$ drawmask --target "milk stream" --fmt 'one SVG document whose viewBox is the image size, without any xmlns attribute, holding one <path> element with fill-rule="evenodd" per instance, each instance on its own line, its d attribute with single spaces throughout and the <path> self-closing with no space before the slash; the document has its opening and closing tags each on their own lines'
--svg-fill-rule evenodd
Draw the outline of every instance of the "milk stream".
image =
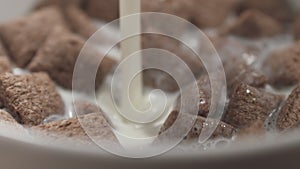
<svg viewBox="0 0 300 169">
<path fill-rule="evenodd" d="M 131 35 L 137 34 L 138 36 L 141 32 L 141 19 L 140 15 L 136 15 L 129 17 L 125 17 L 133 14 L 137 14 L 141 12 L 141 0 L 120 0 L 120 25 L 121 35 L 123 39 L 121 43 L 121 55 L 122 61 L 128 57 L 132 54 L 136 52 L 141 50 L 141 37 L 137 36 L 131 37 Z M 134 74 L 142 70 L 142 60 L 141 56 L 135 58 L 129 66 L 123 67 L 120 77 L 123 84 L 131 84 L 129 91 L 129 97 L 133 100 L 133 104 L 136 106 L 141 105 L 140 101 L 143 96 L 143 78 L 141 73 L 131 81 L 130 74 Z M 128 98 L 128 93 L 127 95 L 128 90 L 126 85 L 121 85 L 125 87 L 121 91 L 121 106 L 124 111 L 130 111 L 127 106 L 130 105 Z"/>
</svg>

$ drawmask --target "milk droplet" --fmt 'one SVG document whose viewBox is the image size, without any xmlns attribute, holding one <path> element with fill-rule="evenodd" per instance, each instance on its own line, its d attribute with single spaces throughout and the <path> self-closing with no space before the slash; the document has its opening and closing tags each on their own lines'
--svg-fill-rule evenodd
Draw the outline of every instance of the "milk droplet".
<svg viewBox="0 0 300 169">
<path fill-rule="evenodd" d="M 206 103 L 205 99 L 200 99 L 200 104 L 202 105 Z"/>
<path fill-rule="evenodd" d="M 245 53 L 242 55 L 242 56 L 244 60 L 245 60 L 247 65 L 251 65 L 255 62 L 256 58 L 257 57 L 251 54 Z"/>
</svg>

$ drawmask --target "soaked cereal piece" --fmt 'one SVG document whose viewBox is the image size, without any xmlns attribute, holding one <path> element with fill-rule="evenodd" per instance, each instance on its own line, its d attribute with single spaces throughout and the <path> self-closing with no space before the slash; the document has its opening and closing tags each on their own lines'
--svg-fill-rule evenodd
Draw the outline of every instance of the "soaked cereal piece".
<svg viewBox="0 0 300 169">
<path fill-rule="evenodd" d="M 299 123 L 300 123 L 300 86 L 297 86 L 292 92 L 288 98 L 285 102 L 278 116 L 277 123 L 277 127 L 281 130 L 283 130 L 294 127 L 295 126 Z"/>
<path fill-rule="evenodd" d="M 241 130 L 237 133 L 237 140 L 241 140 L 252 137 L 264 137 L 266 134 L 266 129 L 264 125 L 264 121 L 262 120 L 257 120 L 257 121 L 253 123 L 249 126 Z"/>
<path fill-rule="evenodd" d="M 111 129 L 110 125 L 107 122 L 104 116 L 100 113 L 95 112 L 90 114 L 79 116 L 79 118 L 74 118 L 58 121 L 53 122 L 33 127 L 32 129 L 39 131 L 42 135 L 46 135 L 53 138 L 58 139 L 72 139 L 70 140 L 77 139 L 83 141 L 83 143 L 87 143 L 91 142 L 89 136 L 93 137 L 95 139 L 99 139 L 110 142 L 111 143 L 117 144 L 118 142 L 117 138 L 116 137 Z M 85 128 L 84 130 L 83 126 L 82 127 L 83 124 Z M 90 128 L 87 130 L 85 130 L 86 128 Z"/>
<path fill-rule="evenodd" d="M 42 47 L 38 51 L 35 58 L 32 61 L 28 67 L 28 69 L 34 72 L 38 72 L 43 71 L 48 73 L 49 75 L 56 83 L 65 88 L 70 89 L 72 88 L 73 77 L 73 73 L 76 62 L 81 50 L 85 43 L 85 41 L 82 37 L 72 33 L 65 29 L 61 27 L 56 27 L 52 32 Z M 106 56 L 102 61 L 101 65 L 97 68 L 99 69 L 96 76 L 96 88 L 100 85 L 108 73 L 109 73 L 116 62 Z M 85 66 L 92 65 L 97 63 L 99 58 L 103 55 L 94 49 L 91 48 L 89 51 L 90 53 L 85 55 L 86 58 L 82 64 Z M 83 87 L 87 84 L 84 80 L 82 82 L 78 77 L 75 82 L 77 83 L 81 82 Z"/>
<path fill-rule="evenodd" d="M 55 27 L 59 25 L 67 28 L 64 18 L 58 9 L 54 7 L 47 7 L 49 8 L 44 8 L 33 13 L 27 16 L 5 23 L 0 26 L 0 34 L 5 45 L 10 54 L 12 59 L 19 67 L 24 68 L 32 59 L 37 51 L 45 41 L 48 35 L 52 30 Z"/>
<path fill-rule="evenodd" d="M 198 114 L 200 116 L 207 117 L 207 116 L 209 112 L 211 100 L 211 88 L 209 79 L 207 75 L 203 75 L 197 82 L 197 84 L 199 91 L 199 96 L 198 103 L 199 107 Z M 177 106 L 176 104 L 175 110 L 180 111 L 180 107 L 185 105 L 183 104 L 188 104 L 189 104 L 189 100 L 193 98 L 187 98 L 184 100 L 180 100 L 182 99 L 180 95 L 177 100 Z M 191 85 L 186 86 L 186 88 L 184 88 L 182 92 L 185 92 L 186 94 L 191 96 L 195 94 L 193 93 L 192 93 L 194 85 L 191 84 Z M 194 112 L 193 112 L 187 112 L 185 113 L 194 114 Z M 184 106 L 188 106 L 186 105 Z"/>
<path fill-rule="evenodd" d="M 223 66 L 226 76 L 228 91 L 230 95 L 236 87 L 238 85 L 242 82 L 251 86 L 259 88 L 263 88 L 268 82 L 268 79 L 263 72 L 253 67 L 257 59 L 257 55 L 258 55 L 260 51 L 254 47 L 250 46 L 243 45 L 236 40 L 228 37 L 210 37 L 223 63 Z"/>
<path fill-rule="evenodd" d="M 49 78 L 46 74 L 41 73 L 39 74 L 20 76 L 16 76 L 9 74 L 3 74 L 1 81 L 2 89 L 0 90 L 5 90 L 1 97 L 6 108 L 10 109 L 13 116 L 20 122 L 27 125 L 31 125 L 39 123 L 44 118 L 51 114 L 60 113 L 64 113 L 64 106 L 61 99 L 52 83 Z M 51 104 L 43 101 L 51 101 Z M 34 105 L 39 103 L 39 106 Z M 41 93 L 41 96 L 38 94 Z M 40 102 L 45 103 L 41 104 Z M 41 112 L 43 113 L 36 113 Z M 46 97 L 46 99 L 43 98 Z"/>
<path fill-rule="evenodd" d="M 286 49 L 278 51 L 276 51 L 270 55 L 264 63 L 264 67 L 263 68 L 266 73 L 271 81 L 272 85 L 278 88 L 287 87 L 295 85 L 299 82 L 300 82 L 300 71 L 299 67 L 300 63 L 299 57 L 300 49 L 300 43 L 297 43 L 292 46 Z"/>
<path fill-rule="evenodd" d="M 258 120 L 265 121 L 272 111 L 278 108 L 283 99 L 282 96 L 277 95 L 263 91 L 242 83 L 236 88 L 231 97 L 230 100 L 227 111 L 225 115 L 224 121 L 231 125 L 240 129 L 244 128 L 251 125 Z"/>
<path fill-rule="evenodd" d="M 4 74 L 0 74 L 0 98 L 6 108 L 7 108 L 11 111 L 10 113 L 16 118 L 18 122 L 29 126 L 33 126 L 38 125 L 42 123 L 44 119 L 51 115 L 56 114 L 64 114 L 64 104 L 61 97 L 58 93 L 54 84 L 46 73 L 37 73 L 20 76 L 19 75 L 15 75 L 8 73 Z"/>
<path fill-rule="evenodd" d="M 202 117 L 199 116 L 194 118 L 193 116 L 185 113 L 181 115 L 185 122 L 189 123 L 193 121 L 195 121 L 194 125 L 188 133 L 184 140 L 184 142 L 188 142 L 198 140 L 199 137 L 202 130 L 205 125 L 210 125 L 205 123 L 206 119 Z M 157 138 L 160 139 L 171 139 L 174 137 L 181 137 L 176 135 L 176 128 L 170 128 L 172 127 L 179 115 L 179 112 L 175 111 L 173 111 L 168 117 L 160 131 L 159 135 L 161 135 L 162 136 Z M 235 128 L 223 122 L 220 122 L 210 138 L 210 139 L 223 138 L 231 138 L 235 135 L 236 131 Z M 163 135 L 161 134 L 168 130 L 172 129 L 172 132 L 170 132 L 170 135 Z M 185 126 L 183 123 L 180 127 L 184 128 Z"/>
</svg>

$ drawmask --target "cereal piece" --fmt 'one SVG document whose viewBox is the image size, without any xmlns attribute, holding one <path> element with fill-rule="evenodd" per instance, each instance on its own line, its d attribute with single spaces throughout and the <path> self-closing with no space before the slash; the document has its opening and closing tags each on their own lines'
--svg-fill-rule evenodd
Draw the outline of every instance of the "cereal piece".
<svg viewBox="0 0 300 169">
<path fill-rule="evenodd" d="M 13 115 L 17 118 L 20 123 L 31 126 L 38 125 L 46 118 L 51 115 L 64 113 L 64 104 L 62 99 L 58 93 L 54 84 L 46 73 L 38 73 L 19 76 L 8 73 L 0 74 L 0 98 L 3 102 L 4 106 L 10 110 Z"/>
<path fill-rule="evenodd" d="M 249 126 L 239 131 L 237 135 L 237 140 L 244 140 L 242 139 L 248 138 L 252 136 L 255 136 L 257 139 L 257 137 L 261 137 L 265 136 L 266 132 L 266 130 L 264 125 L 264 121 L 262 120 L 257 120 L 257 121 L 253 123 Z"/>
<path fill-rule="evenodd" d="M 68 22 L 70 23 L 71 27 L 74 31 L 75 32 L 87 38 L 88 38 L 97 31 L 97 27 L 96 26 L 88 16 L 79 8 L 75 6 L 70 6 L 66 8 L 65 14 Z"/>
<path fill-rule="evenodd" d="M 69 89 L 73 88 L 72 87 L 73 73 L 76 62 L 81 50 L 85 43 L 85 40 L 81 37 L 74 34 L 60 27 L 56 27 L 50 35 L 44 44 L 39 50 L 34 58 L 28 67 L 28 69 L 34 72 L 38 72 L 43 71 L 48 73 L 53 80 L 63 87 Z M 105 57 L 102 62 L 97 73 L 96 84 L 96 88 L 101 83 L 108 73 L 112 68 L 115 63 L 115 61 L 106 57 Z M 97 63 L 96 59 L 100 58 L 101 54 L 95 50 L 90 49 L 91 54 L 86 56 L 85 63 L 82 63 L 82 65 L 86 66 Z M 82 84 L 83 86 L 87 83 L 83 81 Z M 75 83 L 79 83 L 78 81 Z"/>
<path fill-rule="evenodd" d="M 233 126 L 241 129 L 251 125 L 258 120 L 265 120 L 272 112 L 278 108 L 282 100 L 281 96 L 265 92 L 252 87 L 242 83 L 236 88 L 231 97 L 228 107 L 228 109 L 225 115 L 224 121 Z"/>
<path fill-rule="evenodd" d="M 37 51 L 43 43 L 50 32 L 54 27 L 58 25 L 65 26 L 64 18 L 63 17 L 57 8 L 49 7 L 50 8 L 45 8 L 39 11 L 37 11 L 30 15 L 4 24 L 0 26 L 0 34 L 3 39 L 3 43 L 6 45 L 8 50 L 11 55 L 13 61 L 19 66 L 23 68 L 29 63 Z"/>
<path fill-rule="evenodd" d="M 119 0 L 108 0 L 110 1 L 104 0 L 86 0 L 85 5 L 86 13 L 92 17 L 93 17 L 109 22 L 119 18 Z"/>
<path fill-rule="evenodd" d="M 284 104 L 278 116 L 277 125 L 280 130 L 284 130 L 292 127 L 298 125 L 296 124 L 300 123 L 300 86 L 297 86 L 292 92 Z"/>
<path fill-rule="evenodd" d="M 199 101 L 199 106 L 198 115 L 200 116 L 207 117 L 208 114 L 210 109 L 211 95 L 211 88 L 209 79 L 207 75 L 203 75 L 197 82 L 197 85 L 199 89 L 200 98 L 198 99 Z M 181 100 L 181 97 L 180 95 L 177 100 L 177 105 L 175 108 L 175 110 L 180 110 L 181 104 L 188 104 L 190 99 L 193 99 L 191 98 L 187 98 L 184 100 Z M 192 91 L 193 91 L 192 85 L 187 85 L 186 88 L 184 88 L 182 92 L 188 93 L 189 95 L 193 95 Z M 241 78 L 237 78 L 239 79 L 239 83 L 244 82 L 253 82 L 253 77 L 251 76 L 249 76 L 250 80 L 245 77 Z M 186 112 L 192 114 L 195 112 Z M 243 76 L 247 75 L 247 73 L 245 74 L 243 74 Z M 237 82 L 234 84 L 237 85 Z"/>
<path fill-rule="evenodd" d="M 242 60 L 236 59 L 238 60 L 232 60 L 231 65 L 228 64 L 230 64 L 230 60 L 226 61 L 226 65 L 224 65 L 227 81 L 227 85 L 229 94 L 231 94 L 234 90 L 241 82 L 251 86 L 259 88 L 263 88 L 267 83 L 268 82 L 268 78 L 260 71 L 253 68 L 240 61 Z M 236 65 L 237 66 L 232 66 L 232 65 Z"/>
<path fill-rule="evenodd" d="M 246 67 L 244 71 L 239 75 L 234 78 L 234 74 L 236 74 L 237 73 L 231 74 L 229 75 L 231 80 L 232 80 L 229 86 L 230 91 L 234 89 L 238 83 L 242 82 L 251 86 L 259 88 L 264 88 L 268 81 L 268 78 L 260 71 L 253 68 Z"/>
<path fill-rule="evenodd" d="M 257 59 L 256 55 L 257 56 L 260 51 L 259 51 L 254 47 L 241 44 L 240 42 L 234 39 L 227 37 L 210 37 L 222 61 L 223 65 L 225 71 L 229 94 L 235 89 L 236 85 L 238 85 L 242 82 L 251 86 L 261 88 L 265 86 L 268 82 L 268 78 L 259 70 L 253 68 L 252 66 Z"/>
<path fill-rule="evenodd" d="M 72 118 L 70 119 L 58 121 L 55 121 L 47 124 L 43 124 L 38 126 L 33 127 L 33 129 L 39 129 L 48 132 L 49 135 L 54 133 L 55 132 L 56 134 L 63 135 L 67 137 L 78 137 L 78 138 L 87 136 L 86 135 L 86 134 L 82 128 L 82 127 L 77 118 Z"/>
<path fill-rule="evenodd" d="M 210 139 L 214 139 L 222 137 L 223 138 L 231 138 L 235 135 L 236 131 L 233 127 L 225 123 L 221 122 L 220 122 L 217 127 L 216 129 L 210 138 Z M 199 136 L 204 125 L 208 125 L 205 122 L 206 119 L 202 117 L 198 116 L 196 119 L 194 124 L 190 131 L 184 139 L 184 141 L 192 141 L 198 139 Z M 159 133 L 159 135 L 171 128 L 170 128 L 174 123 L 176 121 L 179 114 L 179 112 L 175 111 L 173 111 L 169 116 L 165 122 Z M 176 131 L 173 131 L 169 133 L 172 135 L 165 135 L 164 138 L 157 137 L 160 139 L 165 139 L 166 136 L 168 140 L 169 139 L 172 139 L 172 137 L 177 137 L 176 135 Z M 192 115 L 186 114 L 184 113 L 182 117 L 185 121 L 189 121 L 193 120 Z M 185 127 L 184 124 L 183 126 L 179 126 L 181 127 Z"/>
<path fill-rule="evenodd" d="M 193 17 L 192 22 L 196 25 L 201 28 L 206 27 L 213 27 L 221 25 L 226 19 L 237 4 L 238 1 L 236 0 L 194 0 L 193 3 Z"/>
<path fill-rule="evenodd" d="M 284 87 L 296 85 L 300 80 L 300 69 L 299 71 L 300 61 L 299 59 L 300 55 L 300 43 L 297 43 L 291 47 L 288 48 L 283 50 L 277 51 L 270 55 L 264 63 L 264 64 L 263 68 L 266 73 L 268 76 L 272 84 L 276 87 Z"/>
<path fill-rule="evenodd" d="M 255 9 L 260 11 L 280 21 L 289 21 L 293 19 L 293 13 L 291 9 L 291 8 L 286 0 L 243 0 L 244 1 L 240 1 L 240 3 L 238 7 L 238 13 L 241 13 L 249 9 Z"/>
<path fill-rule="evenodd" d="M 0 73 L 4 73 L 9 72 L 7 73 L 12 73 L 12 69 L 9 59 L 6 57 L 0 57 Z"/>
<path fill-rule="evenodd" d="M 197 84 L 199 91 L 200 98 L 198 99 L 199 101 L 199 106 L 198 115 L 200 116 L 207 117 L 208 113 L 209 113 L 211 98 L 211 92 L 210 83 L 209 79 L 207 75 L 203 75 L 197 82 Z M 176 104 L 175 110 L 180 111 L 180 107 L 183 106 L 185 105 L 183 104 L 188 104 L 190 99 L 193 99 L 191 98 L 185 98 L 185 100 L 181 100 L 181 95 L 180 95 L 177 100 L 177 106 Z M 186 93 L 186 95 L 193 95 L 193 93 L 192 93 L 194 85 L 189 85 L 181 91 Z M 185 113 L 194 114 L 194 112 L 193 112 L 187 112 Z"/>
<path fill-rule="evenodd" d="M 153 35 L 142 35 L 142 43 L 143 49 L 148 49 L 155 48 L 165 50 L 175 55 L 184 61 L 184 62 L 196 77 L 197 77 L 204 72 L 204 69 L 201 61 L 198 56 L 197 56 L 191 51 L 186 47 L 180 43 L 180 42 L 169 37 L 157 35 Z M 170 75 L 162 71 L 158 70 L 153 70 L 152 69 L 144 71 L 144 83 L 149 86 L 171 92 L 177 91 L 179 89 L 177 84 L 175 80 Z M 154 60 L 148 57 L 143 59 L 143 65 L 146 66 L 150 63 L 157 65 L 164 63 L 169 63 L 164 65 L 168 70 L 176 68 L 177 73 L 178 77 L 185 77 L 185 71 L 180 71 L 183 64 L 179 64 L 175 61 L 169 59 L 169 57 L 165 58 L 162 56 L 160 60 Z M 177 81 L 181 79 L 176 79 Z"/>
<path fill-rule="evenodd" d="M 257 38 L 268 37 L 273 36 L 280 33 L 282 30 L 282 28 L 279 22 L 259 11 L 255 10 L 248 10 L 241 14 L 241 15 L 236 21 L 236 22 L 231 25 L 226 32 L 227 33 L 249 38 Z"/>
<path fill-rule="evenodd" d="M 52 137 L 59 139 L 62 139 L 61 136 L 68 138 L 80 139 L 81 140 L 86 141 L 90 141 L 89 136 L 93 137 L 94 138 L 106 140 L 108 141 L 117 143 L 118 141 L 111 128 L 104 117 L 101 113 L 94 113 L 96 112 L 82 116 L 79 116 L 79 120 L 78 118 L 73 118 L 65 120 L 57 121 L 33 127 L 33 129 L 42 131 L 49 136 Z M 85 131 L 84 128 L 88 130 Z"/>
<path fill-rule="evenodd" d="M 64 8 L 71 5 L 80 6 L 83 4 L 81 3 L 85 0 L 44 0 L 40 1 L 40 2 L 36 4 L 35 9 L 38 9 L 50 6 L 56 5 L 56 6 Z"/>
</svg>

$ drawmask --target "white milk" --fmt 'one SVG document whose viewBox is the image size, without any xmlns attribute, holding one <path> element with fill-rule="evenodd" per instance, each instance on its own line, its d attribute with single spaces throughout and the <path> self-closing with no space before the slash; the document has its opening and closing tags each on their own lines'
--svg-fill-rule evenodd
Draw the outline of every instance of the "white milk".
<svg viewBox="0 0 300 169">
<path fill-rule="evenodd" d="M 120 13 L 121 17 L 120 22 L 121 35 L 124 39 L 128 37 L 133 34 L 140 34 L 141 30 L 141 20 L 140 15 L 135 15 L 127 19 L 126 16 L 139 13 L 141 12 L 141 4 L 140 0 L 120 0 Z M 126 58 L 133 53 L 141 50 L 141 40 L 140 36 L 135 36 L 125 40 L 121 41 L 121 54 L 122 60 L 126 59 Z M 139 102 L 143 96 L 142 95 L 143 89 L 143 85 L 142 74 L 139 74 L 131 83 L 129 94 L 135 104 L 135 106 L 140 105 Z M 131 77 L 128 75 L 138 72 L 142 69 L 142 60 L 141 56 L 135 58 L 130 66 L 126 67 L 122 70 L 122 74 L 120 76 L 123 84 L 127 84 L 131 81 Z M 122 108 L 127 109 L 126 106 L 129 105 L 127 94 L 127 86 L 123 85 L 126 89 L 121 90 L 121 95 L 122 99 L 121 100 Z"/>
</svg>

